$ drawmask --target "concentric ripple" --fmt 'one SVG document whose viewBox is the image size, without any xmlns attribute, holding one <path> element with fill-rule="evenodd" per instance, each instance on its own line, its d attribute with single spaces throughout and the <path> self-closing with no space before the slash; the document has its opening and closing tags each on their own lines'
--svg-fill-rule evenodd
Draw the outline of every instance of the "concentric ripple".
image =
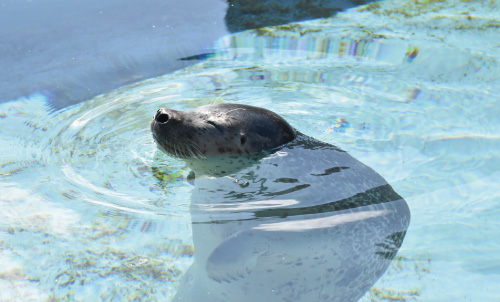
<svg viewBox="0 0 500 302">
<path fill-rule="evenodd" d="M 395 2 L 388 1 L 374 3 L 330 18 L 239 33 L 219 40 L 219 53 L 206 61 L 177 72 L 124 87 L 71 107 L 54 111 L 43 94 L 0 104 L 0 261 L 7 264 L 0 271 L 0 301 L 64 299 L 77 300 L 166 300 L 173 296 L 178 281 L 192 260 L 189 206 L 192 186 L 185 180 L 189 172 L 183 162 L 157 152 L 148 124 L 160 106 L 183 110 L 217 102 L 229 102 L 261 106 L 279 113 L 301 132 L 340 147 L 379 172 L 408 202 L 412 211 L 412 226 L 408 232 L 395 269 L 365 296 L 366 301 L 399 294 L 411 299 L 418 295 L 424 301 L 442 301 L 461 284 L 472 300 L 494 300 L 495 294 L 483 288 L 481 284 L 498 284 L 500 262 L 497 243 L 490 241 L 488 246 L 481 247 L 480 243 L 500 236 L 498 225 L 500 197 L 498 187 L 500 166 L 499 105 L 500 70 L 498 48 L 499 7 L 493 3 L 479 7 L 471 1 L 453 1 Z M 442 283 L 438 292 L 432 288 L 436 280 Z"/>
</svg>

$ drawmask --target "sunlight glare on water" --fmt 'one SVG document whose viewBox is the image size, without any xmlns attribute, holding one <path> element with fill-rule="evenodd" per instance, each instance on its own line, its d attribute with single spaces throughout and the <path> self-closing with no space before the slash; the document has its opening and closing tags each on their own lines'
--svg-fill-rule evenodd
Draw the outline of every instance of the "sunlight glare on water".
<svg viewBox="0 0 500 302">
<path fill-rule="evenodd" d="M 32 301 L 69 298 L 77 301 L 122 299 L 164 300 L 173 297 L 179 279 L 191 263 L 193 254 L 189 210 L 191 186 L 185 179 L 189 172 L 183 162 L 157 152 L 148 124 L 159 107 L 185 110 L 216 102 L 227 102 L 260 106 L 277 112 L 303 133 L 338 146 L 377 171 L 408 201 L 412 214 L 412 223 L 393 266 L 361 301 L 385 301 L 401 298 L 410 301 L 495 301 L 499 296 L 497 286 L 500 281 L 500 244 L 492 239 L 500 237 L 499 212 L 500 153 L 499 114 L 500 76 L 498 42 L 500 11 L 497 2 L 451 1 L 378 2 L 325 19 L 242 32 L 224 38 L 218 42 L 219 52 L 207 61 L 176 72 L 121 88 L 77 105 L 54 111 L 42 94 L 0 104 L 0 191 L 0 262 L 7 264 L 0 269 L 0 301 Z"/>
</svg>

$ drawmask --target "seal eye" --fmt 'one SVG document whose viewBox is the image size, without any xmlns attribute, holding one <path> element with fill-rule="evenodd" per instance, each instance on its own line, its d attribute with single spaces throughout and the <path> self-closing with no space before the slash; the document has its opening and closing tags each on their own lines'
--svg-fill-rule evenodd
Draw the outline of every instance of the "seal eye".
<svg viewBox="0 0 500 302">
<path fill-rule="evenodd" d="M 220 132 L 223 133 L 223 127 L 222 129 L 219 125 L 212 121 L 207 121 L 207 123 L 211 125 L 215 128 Z"/>
<path fill-rule="evenodd" d="M 242 135 L 240 139 L 240 142 L 242 146 L 246 143 L 247 139 L 248 138 L 244 135 Z"/>
</svg>

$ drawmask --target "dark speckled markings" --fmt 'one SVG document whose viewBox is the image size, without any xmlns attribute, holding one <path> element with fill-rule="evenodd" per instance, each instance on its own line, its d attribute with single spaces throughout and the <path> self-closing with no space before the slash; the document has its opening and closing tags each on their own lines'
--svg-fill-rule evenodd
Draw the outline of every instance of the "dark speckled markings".
<svg viewBox="0 0 500 302">
<path fill-rule="evenodd" d="M 265 301 L 270 302 L 292 301 L 297 302 L 324 301 L 353 302 L 358 300 L 383 274 L 401 246 L 410 221 L 410 213 L 406 203 L 380 175 L 339 148 L 296 132 L 286 121 L 273 112 L 264 109 L 241 105 L 222 104 L 201 107 L 192 111 L 159 110 L 150 126 L 159 150 L 184 159 L 195 175 L 191 206 L 193 238 L 195 249 L 195 261 L 183 277 L 174 301 L 241 302 Z"/>
</svg>

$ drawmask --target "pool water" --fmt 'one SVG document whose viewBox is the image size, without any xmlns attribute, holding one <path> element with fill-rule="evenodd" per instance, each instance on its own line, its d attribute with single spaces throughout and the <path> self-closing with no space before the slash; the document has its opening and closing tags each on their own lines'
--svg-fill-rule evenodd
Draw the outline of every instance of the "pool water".
<svg viewBox="0 0 500 302">
<path fill-rule="evenodd" d="M 411 211 L 411 223 L 402 246 L 388 271 L 360 301 L 499 301 L 500 267 L 500 193 L 500 137 L 499 132 L 500 96 L 500 2 L 458 1 L 392 1 L 378 2 L 349 10 L 334 17 L 247 31 L 224 37 L 217 44 L 218 53 L 203 62 L 176 72 L 117 89 L 80 104 L 54 111 L 44 94 L 36 94 L 0 105 L 0 301 L 165 301 L 172 298 L 183 274 L 192 263 L 194 251 L 189 210 L 192 186 L 186 180 L 189 171 L 183 162 L 157 151 L 148 124 L 159 107 L 183 110 L 220 102 L 255 105 L 275 111 L 303 133 L 341 148 L 382 175 L 407 202 Z"/>
</svg>

